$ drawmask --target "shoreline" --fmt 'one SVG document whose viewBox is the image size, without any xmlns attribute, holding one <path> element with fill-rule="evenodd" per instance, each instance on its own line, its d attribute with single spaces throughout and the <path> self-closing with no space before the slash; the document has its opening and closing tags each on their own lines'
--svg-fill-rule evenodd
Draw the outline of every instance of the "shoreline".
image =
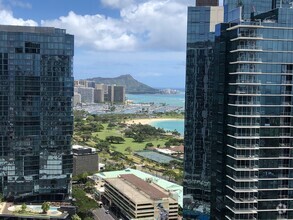
<svg viewBox="0 0 293 220">
<path fill-rule="evenodd" d="M 142 124 L 144 125 L 149 124 L 149 125 L 154 122 L 167 121 L 180 121 L 185 119 L 169 118 L 145 118 L 143 119 L 135 119 L 126 121 L 126 124 Z"/>
</svg>

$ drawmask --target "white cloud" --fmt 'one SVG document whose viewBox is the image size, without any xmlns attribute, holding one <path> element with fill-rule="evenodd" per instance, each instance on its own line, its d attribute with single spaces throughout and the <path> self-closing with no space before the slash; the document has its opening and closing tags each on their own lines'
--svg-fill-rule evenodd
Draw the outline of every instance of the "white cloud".
<svg viewBox="0 0 293 220">
<path fill-rule="evenodd" d="M 173 0 L 121 0 L 101 0 L 103 4 L 111 7 L 120 8 L 120 18 L 107 17 L 99 14 L 93 15 L 79 15 L 73 12 L 54 20 L 47 20 L 41 21 L 41 26 L 53 26 L 67 29 L 67 32 L 75 35 L 76 45 L 80 47 L 86 46 L 95 50 L 125 51 L 148 50 L 184 50 L 186 38 L 186 21 L 187 1 Z"/>
<path fill-rule="evenodd" d="M 5 3 L 1 0 L 0 1 L 0 24 L 5 25 L 12 25 L 29 26 L 36 26 L 39 24 L 35 21 L 30 19 L 26 20 L 25 20 L 21 18 L 15 18 L 12 11 L 11 12 L 10 5 L 8 4 L 3 4 Z M 11 0 L 11 5 L 13 1 L 14 2 L 16 3 L 19 1 L 15 0 Z"/>
<path fill-rule="evenodd" d="M 1 10 L 0 8 L 0 24 L 5 25 L 12 25 L 29 26 L 36 26 L 38 25 L 37 22 L 36 22 L 32 20 L 25 20 L 21 18 L 16 18 L 14 17 L 12 12 L 8 10 Z"/>
<path fill-rule="evenodd" d="M 135 36 L 127 31 L 127 30 L 121 22 L 121 21 L 106 17 L 102 15 L 78 15 L 73 12 L 69 12 L 68 16 L 63 16 L 58 19 L 47 21 L 41 21 L 41 26 L 51 26 L 63 28 L 67 29 L 67 32 L 75 35 L 76 43 L 77 46 L 82 46 L 93 47 L 93 49 L 102 50 L 131 50 L 135 48 L 136 42 Z"/>
</svg>

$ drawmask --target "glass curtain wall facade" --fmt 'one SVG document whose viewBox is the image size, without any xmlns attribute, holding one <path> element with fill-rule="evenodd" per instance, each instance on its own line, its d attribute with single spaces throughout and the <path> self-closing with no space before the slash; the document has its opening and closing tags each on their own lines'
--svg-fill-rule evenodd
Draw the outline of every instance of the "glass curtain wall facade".
<svg viewBox="0 0 293 220">
<path fill-rule="evenodd" d="M 222 24 L 217 26 L 216 39 L 215 59 L 217 92 L 214 106 L 216 114 L 215 122 L 218 126 L 216 136 L 219 146 L 217 151 L 215 168 L 217 170 L 212 193 L 215 197 L 212 212 L 215 219 L 241 220 L 246 219 L 293 219 L 293 111 L 293 27 L 293 9 L 287 8 L 281 8 L 255 16 L 251 21 L 244 21 L 237 24 Z"/>
<path fill-rule="evenodd" d="M 210 212 L 210 197 L 211 157 L 211 145 L 212 113 L 211 109 L 212 101 L 212 95 L 211 90 L 213 86 L 212 82 L 213 74 L 213 64 L 214 30 L 215 24 L 223 21 L 223 7 L 188 7 L 187 47 L 186 86 L 185 142 L 184 174 L 184 215 L 185 219 L 204 219 L 209 218 Z"/>
<path fill-rule="evenodd" d="M 0 191 L 7 199 L 16 201 L 21 200 L 63 200 L 70 194 L 71 186 L 72 163 L 71 144 L 73 129 L 72 99 L 73 95 L 73 75 L 72 71 L 73 65 L 74 37 L 68 34 L 62 29 L 39 27 L 1 26 L 0 26 L 0 150 Z"/>
<path fill-rule="evenodd" d="M 226 13 L 228 13 L 235 9 L 239 7 L 242 7 L 242 11 L 243 11 L 242 15 L 242 19 L 250 19 L 251 15 L 251 13 L 258 14 L 272 10 L 272 8 L 275 8 L 276 2 L 281 0 L 224 0 L 225 12 Z"/>
</svg>

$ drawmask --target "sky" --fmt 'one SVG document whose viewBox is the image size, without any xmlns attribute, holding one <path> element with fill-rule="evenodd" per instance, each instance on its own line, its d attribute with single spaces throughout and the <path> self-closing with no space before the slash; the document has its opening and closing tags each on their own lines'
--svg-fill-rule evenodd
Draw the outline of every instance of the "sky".
<svg viewBox="0 0 293 220">
<path fill-rule="evenodd" d="M 74 75 L 75 79 L 84 79 L 94 77 L 115 77 L 124 74 L 130 74 L 136 79 L 154 87 L 165 88 L 183 88 L 185 83 L 185 63 L 187 6 L 194 6 L 194 0 L 0 0 L 0 24 L 13 25 L 40 26 L 47 26 L 67 29 L 68 34 L 73 34 L 75 38 Z"/>
</svg>

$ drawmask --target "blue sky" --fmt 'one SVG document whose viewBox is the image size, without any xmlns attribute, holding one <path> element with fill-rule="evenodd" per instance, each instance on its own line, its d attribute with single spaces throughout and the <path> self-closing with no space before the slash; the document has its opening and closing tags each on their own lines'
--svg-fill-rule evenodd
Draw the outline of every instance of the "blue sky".
<svg viewBox="0 0 293 220">
<path fill-rule="evenodd" d="M 136 79 L 155 87 L 162 87 L 183 88 L 185 83 L 185 67 L 186 21 L 187 6 L 194 6 L 194 0 L 0 0 L 0 24 L 27 25 L 52 26 L 66 29 L 68 33 L 75 35 L 74 75 L 76 79 L 83 79 L 97 76 L 104 77 L 114 77 L 123 74 L 132 74 Z"/>
</svg>

